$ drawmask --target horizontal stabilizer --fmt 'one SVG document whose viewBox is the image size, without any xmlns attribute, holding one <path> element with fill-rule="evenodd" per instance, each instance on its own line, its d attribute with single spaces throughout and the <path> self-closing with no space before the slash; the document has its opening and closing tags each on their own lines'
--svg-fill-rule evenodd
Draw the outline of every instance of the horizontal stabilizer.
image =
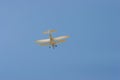
<svg viewBox="0 0 120 80">
<path fill-rule="evenodd" d="M 43 33 L 43 34 L 47 34 L 52 33 L 57 31 L 55 30 L 49 30 L 44 32 Z"/>
</svg>

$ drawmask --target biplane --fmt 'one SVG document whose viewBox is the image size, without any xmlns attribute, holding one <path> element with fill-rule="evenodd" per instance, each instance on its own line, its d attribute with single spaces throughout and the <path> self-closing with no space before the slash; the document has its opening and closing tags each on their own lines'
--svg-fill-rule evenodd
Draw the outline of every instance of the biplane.
<svg viewBox="0 0 120 80">
<path fill-rule="evenodd" d="M 40 44 L 42 46 L 49 46 L 50 49 L 52 47 L 53 48 L 57 47 L 57 43 L 58 44 L 65 42 L 68 37 L 69 39 L 69 36 L 65 36 L 53 37 L 52 34 L 54 32 L 56 32 L 56 30 L 49 30 L 42 33 L 44 34 L 48 34 L 49 36 L 49 38 L 48 39 L 36 40 L 36 43 Z"/>
</svg>

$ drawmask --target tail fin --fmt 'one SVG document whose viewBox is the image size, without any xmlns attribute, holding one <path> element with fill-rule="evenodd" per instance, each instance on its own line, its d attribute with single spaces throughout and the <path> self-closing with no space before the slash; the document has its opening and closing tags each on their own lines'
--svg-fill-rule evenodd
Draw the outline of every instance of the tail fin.
<svg viewBox="0 0 120 80">
<path fill-rule="evenodd" d="M 52 33 L 57 31 L 55 30 L 49 30 L 44 32 L 43 33 L 43 34 L 47 34 Z"/>
</svg>

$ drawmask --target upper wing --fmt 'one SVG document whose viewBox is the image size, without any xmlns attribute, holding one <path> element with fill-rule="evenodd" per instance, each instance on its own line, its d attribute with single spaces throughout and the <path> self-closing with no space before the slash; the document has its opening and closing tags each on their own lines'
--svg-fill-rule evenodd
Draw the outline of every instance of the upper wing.
<svg viewBox="0 0 120 80">
<path fill-rule="evenodd" d="M 42 46 L 48 46 L 50 42 L 50 39 L 45 39 L 41 40 L 36 40 L 36 43 L 40 44 Z"/>
<path fill-rule="evenodd" d="M 69 38 L 69 36 L 61 36 L 59 37 L 54 38 L 54 39 L 56 43 L 57 44 L 67 41 L 65 39 Z"/>
</svg>

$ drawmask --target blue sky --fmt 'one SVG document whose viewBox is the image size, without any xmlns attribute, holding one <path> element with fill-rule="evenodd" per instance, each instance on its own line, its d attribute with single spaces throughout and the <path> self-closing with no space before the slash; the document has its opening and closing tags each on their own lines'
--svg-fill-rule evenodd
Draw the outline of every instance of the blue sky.
<svg viewBox="0 0 120 80">
<path fill-rule="evenodd" d="M 0 37 L 1 35 L 0 43 L 0 80 L 120 80 L 120 57 L 119 59 L 120 53 L 120 21 L 120 1 L 118 0 L 61 0 L 0 0 Z M 61 44 L 54 50 L 47 47 L 43 47 L 39 46 L 34 41 L 40 39 L 48 38 L 48 36 L 42 34 L 42 32 L 49 29 L 55 29 L 59 32 L 53 34 L 54 37 L 64 35 L 68 35 L 71 37 L 65 43 Z"/>
</svg>

